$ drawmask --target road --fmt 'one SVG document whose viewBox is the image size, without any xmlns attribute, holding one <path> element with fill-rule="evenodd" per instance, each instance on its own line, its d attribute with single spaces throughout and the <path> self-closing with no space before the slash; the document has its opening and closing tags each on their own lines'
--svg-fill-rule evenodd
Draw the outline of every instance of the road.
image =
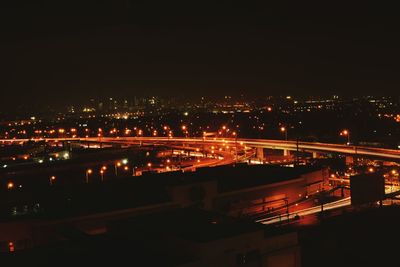
<svg viewBox="0 0 400 267">
<path fill-rule="evenodd" d="M 314 207 L 308 208 L 294 212 L 288 214 L 283 214 L 276 216 L 268 218 L 262 219 L 255 221 L 257 222 L 265 224 L 271 224 L 278 223 L 282 221 L 294 219 L 297 216 L 301 216 L 299 217 L 315 214 L 321 212 L 321 206 L 316 206 Z M 346 197 L 348 198 L 340 199 L 340 200 L 324 204 L 323 209 L 325 210 L 323 211 L 328 210 L 335 209 L 351 205 L 351 201 L 350 197 Z"/>
<path fill-rule="evenodd" d="M 257 147 L 268 148 L 282 150 L 289 150 L 296 151 L 298 146 L 299 151 L 329 153 L 335 153 L 349 155 L 370 157 L 395 161 L 400 161 L 400 150 L 370 147 L 354 146 L 335 144 L 312 142 L 302 142 L 279 140 L 251 139 L 233 139 L 211 138 L 185 138 L 151 137 L 91 137 L 87 138 L 58 138 L 36 139 L 0 139 L 0 143 L 21 143 L 29 141 L 57 141 L 86 142 L 91 142 L 116 143 L 130 145 L 138 144 L 173 145 L 179 144 L 200 145 L 221 145 Z"/>
<path fill-rule="evenodd" d="M 282 221 L 294 219 L 297 216 L 303 217 L 304 216 L 315 214 L 321 212 L 321 207 L 319 204 L 318 206 L 307 208 L 287 214 L 283 214 L 267 218 L 257 220 L 256 222 L 262 223 L 265 224 L 271 224 L 278 223 Z M 351 197 L 347 197 L 342 199 L 324 204 L 323 207 L 323 211 L 341 208 L 352 205 L 351 204 Z M 399 188 L 394 189 L 390 187 L 386 187 L 385 189 L 385 193 L 390 195 L 393 191 L 398 192 Z"/>
</svg>

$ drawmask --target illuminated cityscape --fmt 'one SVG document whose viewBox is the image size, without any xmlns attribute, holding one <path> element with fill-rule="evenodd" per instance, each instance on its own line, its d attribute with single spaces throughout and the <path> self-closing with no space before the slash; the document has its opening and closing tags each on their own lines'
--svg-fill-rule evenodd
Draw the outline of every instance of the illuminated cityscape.
<svg viewBox="0 0 400 267">
<path fill-rule="evenodd" d="M 392 61 L 378 56 L 396 50 L 381 43 L 392 41 L 390 14 L 384 12 L 379 23 L 370 19 L 373 15 L 348 13 L 341 6 L 319 13 L 300 5 L 294 12 L 278 6 L 258 7 L 214 4 L 213 8 L 188 4 L 189 12 L 182 6 L 156 4 L 163 12 L 133 1 L 106 1 L 83 4 L 26 4 L 5 6 L 5 18 L 11 25 L 3 31 L 7 41 L 2 45 L 5 66 L 0 85 L 4 89 L 0 107 L 0 262 L 11 266 L 69 266 L 73 265 L 146 266 L 275 266 L 283 267 L 318 266 L 397 266 L 396 247 L 388 245 L 399 236 L 395 230 L 400 218 L 400 113 L 397 70 Z M 339 22 L 336 8 L 343 13 Z M 363 59 L 367 50 L 370 60 Z"/>
</svg>

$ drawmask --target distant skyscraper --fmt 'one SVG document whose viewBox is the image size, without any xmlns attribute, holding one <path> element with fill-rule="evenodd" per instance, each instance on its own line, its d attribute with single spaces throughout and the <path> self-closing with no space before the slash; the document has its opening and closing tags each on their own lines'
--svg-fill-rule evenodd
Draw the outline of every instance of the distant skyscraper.
<svg viewBox="0 0 400 267">
<path fill-rule="evenodd" d="M 95 99 L 90 99 L 89 109 L 90 108 L 91 109 L 95 109 L 96 108 Z"/>
</svg>

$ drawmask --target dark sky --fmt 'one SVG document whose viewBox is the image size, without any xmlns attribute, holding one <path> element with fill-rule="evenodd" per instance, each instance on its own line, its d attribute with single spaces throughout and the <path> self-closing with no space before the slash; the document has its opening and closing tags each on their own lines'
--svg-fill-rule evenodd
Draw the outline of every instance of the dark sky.
<svg viewBox="0 0 400 267">
<path fill-rule="evenodd" d="M 363 2 L 358 5 L 341 4 L 335 1 L 321 1 L 320 5 L 306 5 L 302 3 L 274 5 L 249 1 L 215 1 L 219 4 L 206 4 L 202 1 L 185 1 L 179 4 L 168 1 L 144 1 L 105 0 L 101 1 L 55 1 L 48 3 L 37 1 L 28 5 L 4 6 L 0 9 L 1 51 L 0 64 L 1 68 L 0 85 L 2 94 L 1 101 L 2 108 L 37 103 L 74 103 L 90 97 L 149 95 L 183 95 L 189 97 L 243 94 L 260 97 L 273 94 L 319 95 L 338 94 L 342 95 L 391 94 L 399 95 L 400 76 L 399 59 L 400 39 L 397 9 L 389 6 L 369 6 Z"/>
</svg>

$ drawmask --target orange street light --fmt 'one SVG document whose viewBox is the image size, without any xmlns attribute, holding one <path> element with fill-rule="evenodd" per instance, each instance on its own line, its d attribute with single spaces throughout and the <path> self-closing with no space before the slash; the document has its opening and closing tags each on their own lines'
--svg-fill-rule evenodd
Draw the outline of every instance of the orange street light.
<svg viewBox="0 0 400 267">
<path fill-rule="evenodd" d="M 115 172 L 115 176 L 118 176 L 118 167 L 121 167 L 122 165 L 122 163 L 118 161 L 118 163 L 117 161 L 115 165 L 114 166 Z"/>
<path fill-rule="evenodd" d="M 347 143 L 349 146 L 350 142 L 350 134 L 349 130 L 345 129 L 339 134 L 342 136 L 347 136 Z"/>
<path fill-rule="evenodd" d="M 89 183 L 89 174 L 90 176 L 93 172 L 93 170 L 92 169 L 87 169 L 86 172 L 86 183 Z"/>
<path fill-rule="evenodd" d="M 51 176 L 49 180 L 51 186 L 52 184 L 53 186 L 54 181 L 56 180 L 56 176 Z"/>
<path fill-rule="evenodd" d="M 280 131 L 285 134 L 285 140 L 287 141 L 288 140 L 287 133 L 288 132 L 286 128 L 287 127 L 282 127 L 284 126 L 280 127 Z"/>
<path fill-rule="evenodd" d="M 8 182 L 7 185 L 7 189 L 11 190 L 12 189 L 14 188 L 14 183 L 12 182 Z"/>
</svg>

